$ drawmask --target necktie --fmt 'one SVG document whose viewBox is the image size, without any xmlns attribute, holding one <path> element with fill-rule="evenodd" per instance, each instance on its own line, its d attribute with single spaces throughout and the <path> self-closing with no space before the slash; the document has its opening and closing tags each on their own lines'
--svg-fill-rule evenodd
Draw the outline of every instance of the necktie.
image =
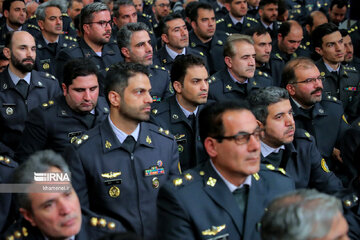
<svg viewBox="0 0 360 240">
<path fill-rule="evenodd" d="M 242 83 L 236 82 L 236 83 L 242 91 L 243 92 L 246 94 L 247 92 L 247 83 Z"/>
<path fill-rule="evenodd" d="M 283 155 L 283 149 L 280 149 L 278 153 L 273 152 L 266 157 L 266 158 L 270 163 L 276 167 L 279 167 L 281 163 Z"/>
<path fill-rule="evenodd" d="M 90 129 L 92 126 L 95 118 L 94 114 L 88 113 L 85 115 L 84 114 L 84 119 L 86 123 L 86 124 Z"/>
<path fill-rule="evenodd" d="M 241 32 L 242 28 L 242 24 L 243 23 L 239 22 L 235 25 L 236 30 L 239 32 Z"/>
<path fill-rule="evenodd" d="M 56 53 L 57 45 L 59 45 L 55 42 L 56 43 L 50 43 L 48 44 L 49 48 L 53 51 L 52 52 Z"/>
<path fill-rule="evenodd" d="M 26 99 L 28 94 L 29 85 L 24 79 L 20 79 L 16 86 L 16 88 L 21 95 L 22 95 L 24 99 Z"/>
<path fill-rule="evenodd" d="M 249 187 L 248 185 L 245 185 L 241 188 L 236 189 L 233 193 L 233 195 L 235 198 L 236 202 L 237 202 L 241 212 L 245 217 L 245 215 L 247 204 L 248 195 Z"/>
<path fill-rule="evenodd" d="M 132 137 L 134 136 L 128 135 L 124 141 L 121 146 L 123 147 L 121 148 L 123 148 L 130 153 L 133 153 L 136 143 L 135 139 Z"/>
<path fill-rule="evenodd" d="M 196 118 L 194 113 L 193 113 L 189 115 L 188 118 L 188 119 L 193 130 L 194 132 L 196 128 Z"/>
</svg>

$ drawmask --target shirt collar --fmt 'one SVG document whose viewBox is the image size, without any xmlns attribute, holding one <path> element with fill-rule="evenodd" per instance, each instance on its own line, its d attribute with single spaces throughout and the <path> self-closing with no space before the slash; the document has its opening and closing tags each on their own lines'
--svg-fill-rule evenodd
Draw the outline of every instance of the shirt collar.
<svg viewBox="0 0 360 240">
<path fill-rule="evenodd" d="M 337 69 L 334 69 L 326 63 L 325 62 L 324 60 L 324 64 L 329 72 L 337 71 L 335 72 L 339 73 L 340 67 L 341 64 L 340 63 Z"/>
<path fill-rule="evenodd" d="M 47 44 L 51 43 L 43 36 L 43 38 L 46 44 Z M 55 42 L 52 43 L 58 43 L 59 41 L 59 35 L 57 39 Z"/>
<path fill-rule="evenodd" d="M 282 145 L 281 146 L 277 148 L 273 148 L 269 146 L 262 141 L 260 142 L 261 144 L 261 153 L 263 157 L 267 157 L 269 155 L 274 152 L 274 153 L 278 153 L 282 148 L 284 151 L 285 147 L 286 146 Z"/>
<path fill-rule="evenodd" d="M 177 97 L 175 97 L 177 102 L 177 103 L 185 115 L 187 119 L 189 116 L 189 115 L 194 114 L 195 114 L 196 117 L 198 111 L 198 107 L 195 107 L 197 108 L 193 111 L 195 112 L 191 112 L 182 107 L 180 103 L 178 102 Z"/>
<path fill-rule="evenodd" d="M 185 55 L 186 53 L 186 51 L 184 47 L 181 54 L 180 54 L 174 51 L 167 46 L 167 45 L 166 43 L 165 48 L 170 57 L 174 60 L 177 56 L 182 54 Z"/>
<path fill-rule="evenodd" d="M 14 86 L 15 84 L 16 86 L 20 79 L 24 79 L 30 86 L 31 72 L 28 72 L 24 78 L 21 78 L 14 74 L 10 69 L 9 67 L 8 70 L 10 77 L 14 84 Z"/>
<path fill-rule="evenodd" d="M 248 83 L 248 79 L 247 79 L 243 82 L 239 82 L 231 73 L 229 70 L 230 69 L 227 69 L 231 79 L 236 83 L 243 84 Z"/>
<path fill-rule="evenodd" d="M 231 183 L 222 176 L 221 174 L 216 168 L 213 163 L 211 159 L 210 160 L 211 166 L 212 166 L 214 170 L 220 177 L 224 182 L 230 191 L 231 192 L 233 193 L 236 190 L 241 188 L 245 185 L 249 185 L 247 186 L 251 187 L 251 175 L 250 175 L 245 179 L 244 183 L 239 186 L 237 186 Z"/>
<path fill-rule="evenodd" d="M 262 24 L 266 29 L 269 28 L 272 30 L 273 30 L 273 23 L 272 23 L 269 25 L 265 24 L 262 20 L 261 22 Z"/>
<path fill-rule="evenodd" d="M 236 25 L 239 21 L 242 25 L 244 21 L 244 17 L 243 17 L 239 20 L 235 19 L 229 12 L 229 17 L 230 17 L 234 25 Z"/>
<path fill-rule="evenodd" d="M 8 30 L 8 31 L 12 32 L 13 31 L 21 31 L 22 30 L 22 26 L 21 25 L 18 29 L 14 29 L 9 26 L 6 24 L 6 26 Z"/>
<path fill-rule="evenodd" d="M 109 122 L 112 129 L 118 139 L 120 143 L 123 143 L 128 135 L 116 127 L 111 120 L 110 115 L 109 113 L 108 118 Z M 137 141 L 139 136 L 140 126 L 140 124 L 138 124 L 136 128 L 130 135 L 134 137 L 135 141 Z"/>
<path fill-rule="evenodd" d="M 75 235 L 72 236 L 66 239 L 67 240 L 75 240 Z M 49 240 L 49 238 L 47 238 L 43 233 L 44 240 Z"/>
</svg>

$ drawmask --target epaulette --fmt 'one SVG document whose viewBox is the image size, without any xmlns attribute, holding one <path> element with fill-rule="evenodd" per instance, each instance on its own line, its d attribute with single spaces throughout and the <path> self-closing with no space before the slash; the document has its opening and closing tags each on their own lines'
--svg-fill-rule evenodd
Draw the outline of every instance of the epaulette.
<svg viewBox="0 0 360 240">
<path fill-rule="evenodd" d="M 271 164 L 266 164 L 264 168 L 262 168 L 262 170 L 266 170 L 266 169 L 271 171 L 278 172 L 279 172 L 283 175 L 288 176 L 286 173 L 285 169 L 281 168 L 277 168 Z"/>
<path fill-rule="evenodd" d="M 340 100 L 335 97 L 333 97 L 329 95 L 327 95 L 327 96 L 323 98 L 323 100 L 328 101 L 335 102 L 340 104 L 342 102 Z"/>
<path fill-rule="evenodd" d="M 78 45 L 74 43 L 75 44 L 70 45 L 68 48 L 70 49 L 78 47 Z"/>
<path fill-rule="evenodd" d="M 63 14 L 62 12 L 62 16 L 69 17 L 69 15 L 68 14 L 64 12 Z"/>
<path fill-rule="evenodd" d="M 16 167 L 17 165 L 17 163 L 9 158 L 9 157 L 1 155 L 0 156 L 0 164 L 4 165 L 8 167 Z"/>
<path fill-rule="evenodd" d="M 276 52 L 275 56 L 282 61 L 283 61 L 283 59 L 278 52 L 277 54 Z"/>
<path fill-rule="evenodd" d="M 30 28 L 37 29 L 35 30 L 41 31 L 41 30 L 38 26 L 31 24 L 27 24 L 27 27 Z"/>
<path fill-rule="evenodd" d="M 216 79 L 214 75 L 212 76 L 208 79 L 208 83 L 210 84 L 216 81 Z"/>
<path fill-rule="evenodd" d="M 79 146 L 87 140 L 89 139 L 89 135 L 85 134 L 80 137 L 75 136 L 71 138 L 70 143 L 74 144 L 75 146 Z"/>
<path fill-rule="evenodd" d="M 142 13 L 142 16 L 146 18 L 149 18 L 150 20 L 151 16 L 145 13 Z"/>
<path fill-rule="evenodd" d="M 90 226 L 99 228 L 106 229 L 106 228 L 111 230 L 115 230 L 116 229 L 116 225 L 115 223 L 111 221 L 107 222 L 105 218 L 103 218 L 91 217 L 89 222 Z"/>
<path fill-rule="evenodd" d="M 45 102 L 40 105 L 44 108 L 44 109 L 49 108 L 49 107 L 54 105 L 54 101 L 52 100 L 47 101 L 49 102 Z"/>
<path fill-rule="evenodd" d="M 54 75 L 44 72 L 38 72 L 41 76 L 47 78 L 47 79 L 51 79 L 57 81 L 56 77 Z"/>
<path fill-rule="evenodd" d="M 169 130 L 165 130 L 161 127 L 155 126 L 154 124 L 154 128 L 150 128 L 150 130 L 152 130 L 154 132 L 166 137 L 172 139 L 173 141 L 174 137 L 170 132 Z"/>
<path fill-rule="evenodd" d="M 32 19 L 36 18 L 36 14 L 35 14 L 31 16 L 30 19 Z"/>
<path fill-rule="evenodd" d="M 157 66 L 159 65 L 154 65 L 155 70 L 156 69 L 160 69 L 164 71 L 166 71 L 165 67 Z"/>
<path fill-rule="evenodd" d="M 255 18 L 247 17 L 247 19 L 252 21 L 256 23 L 258 23 L 258 22 Z"/>
<path fill-rule="evenodd" d="M 348 71 L 357 72 L 358 72 L 356 68 L 354 67 L 346 66 L 348 67 L 344 66 L 343 69 Z"/>
<path fill-rule="evenodd" d="M 356 195 L 351 193 L 349 196 L 345 197 L 342 199 L 343 205 L 344 206 L 347 208 L 351 208 L 355 205 L 357 205 L 359 200 L 357 196 Z"/>
<path fill-rule="evenodd" d="M 222 46 L 223 45 L 223 41 L 219 40 L 217 42 L 218 45 Z"/>
<path fill-rule="evenodd" d="M 294 137 L 309 140 L 307 141 L 311 141 L 313 140 L 312 137 L 310 133 L 302 129 L 297 129 L 295 132 Z"/>
<path fill-rule="evenodd" d="M 190 171 L 185 173 L 179 177 L 175 178 L 172 180 L 172 184 L 176 187 L 184 186 L 189 183 L 193 182 L 196 176 L 195 175 L 192 171 Z M 202 172 L 201 170 L 200 172 Z M 202 174 L 201 176 L 203 176 Z"/>
<path fill-rule="evenodd" d="M 28 237 L 28 231 L 26 227 L 22 227 L 22 228 L 17 230 L 12 233 L 12 235 L 6 236 L 5 240 L 12 240 L 17 239 L 24 238 Z"/>
<path fill-rule="evenodd" d="M 194 48 L 196 47 L 196 43 L 195 42 L 191 42 L 190 45 L 193 49 Z"/>
<path fill-rule="evenodd" d="M 258 70 L 256 70 L 255 74 L 257 75 L 267 77 L 265 78 L 270 78 L 269 74 L 266 73 Z"/>
<path fill-rule="evenodd" d="M 220 18 L 222 19 L 218 19 L 216 22 L 216 24 L 220 23 L 224 21 L 224 18 Z"/>
<path fill-rule="evenodd" d="M 164 112 L 168 112 L 169 111 L 168 104 L 161 104 L 161 102 L 155 102 L 152 104 L 152 108 L 151 113 L 154 117 L 155 116 Z"/>
<path fill-rule="evenodd" d="M 68 36 L 66 35 L 64 36 L 65 40 L 74 41 L 72 42 L 77 42 L 77 39 L 74 37 Z"/>
<path fill-rule="evenodd" d="M 299 47 L 302 49 L 306 50 L 308 48 L 305 46 L 300 44 Z M 310 44 L 310 43 L 309 42 L 309 44 Z"/>
</svg>

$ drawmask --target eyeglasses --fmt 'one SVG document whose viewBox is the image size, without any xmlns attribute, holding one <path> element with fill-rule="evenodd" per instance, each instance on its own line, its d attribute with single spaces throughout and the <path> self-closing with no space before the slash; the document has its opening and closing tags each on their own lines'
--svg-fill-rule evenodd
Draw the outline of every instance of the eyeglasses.
<svg viewBox="0 0 360 240">
<path fill-rule="evenodd" d="M 109 21 L 101 21 L 95 22 L 83 23 L 86 24 L 91 24 L 95 23 L 99 25 L 103 28 L 106 28 L 108 24 L 111 28 L 112 26 L 112 20 Z"/>
<path fill-rule="evenodd" d="M 162 8 L 166 7 L 169 8 L 170 6 L 170 4 L 161 3 L 161 4 L 156 5 Z"/>
<path fill-rule="evenodd" d="M 317 80 L 324 81 L 325 79 L 325 77 L 321 76 L 316 77 L 318 78 L 310 78 L 303 80 L 305 81 L 295 82 L 290 83 L 293 84 L 299 84 L 303 83 L 307 84 L 312 83 L 316 83 Z"/>
<path fill-rule="evenodd" d="M 234 140 L 237 145 L 240 145 L 248 143 L 250 139 L 250 136 L 254 136 L 256 140 L 260 140 L 260 138 L 262 135 L 264 131 L 264 129 L 262 128 L 257 128 L 253 133 L 241 132 L 237 133 L 236 135 L 230 136 L 222 136 L 214 137 L 220 144 L 224 139 L 227 140 Z"/>
</svg>

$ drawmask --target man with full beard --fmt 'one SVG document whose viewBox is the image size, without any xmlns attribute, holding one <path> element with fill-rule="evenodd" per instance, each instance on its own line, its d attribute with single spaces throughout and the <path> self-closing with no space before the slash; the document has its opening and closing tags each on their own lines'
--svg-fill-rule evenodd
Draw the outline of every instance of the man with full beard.
<svg viewBox="0 0 360 240">
<path fill-rule="evenodd" d="M 338 147 L 345 130 L 348 128 L 341 101 L 329 96 L 323 95 L 323 81 L 325 77 L 321 75 L 319 70 L 311 59 L 305 58 L 297 58 L 289 62 L 285 67 L 283 73 L 283 85 L 288 91 L 291 98 L 290 101 L 292 106 L 296 127 L 304 129 L 315 137 L 317 147 L 320 153 L 326 160 L 331 170 L 337 173 L 334 168 L 337 164 L 332 160 L 335 156 L 339 161 L 340 159 Z"/>
<path fill-rule="evenodd" d="M 296 188 L 315 188 L 320 191 L 331 194 L 343 189 L 342 183 L 327 167 L 326 162 L 317 149 L 313 137 L 306 131 L 302 129 L 295 129 L 295 124 L 292 107 L 289 100 L 289 94 L 285 89 L 273 86 L 254 91 L 249 97 L 252 111 L 257 119 L 260 127 L 264 129 L 264 134 L 261 140 L 261 162 L 269 165 L 266 166 L 271 169 L 278 168 L 288 174 L 294 180 Z"/>
<path fill-rule="evenodd" d="M 21 31 L 7 33 L 6 41 L 6 45 L 3 51 L 5 56 L 10 60 L 9 66 L 0 74 L 0 133 L 0 142 L 4 144 L 12 150 L 17 146 L 20 140 L 28 112 L 42 103 L 51 99 L 60 94 L 60 89 L 57 81 L 55 77 L 47 73 L 38 72 L 33 69 L 36 56 L 36 50 L 34 38 L 28 33 Z"/>
<path fill-rule="evenodd" d="M 60 51 L 56 59 L 57 64 L 56 75 L 61 83 L 62 79 L 63 68 L 66 62 L 67 61 L 72 58 L 88 58 L 96 64 L 102 76 L 105 77 L 106 69 L 111 65 L 118 62 L 123 61 L 115 40 L 111 39 L 112 23 L 110 12 L 105 3 L 95 2 L 86 6 L 81 10 L 80 17 L 80 28 L 82 35 L 78 43 Z M 104 79 L 99 79 L 100 89 L 100 95 L 103 95 L 102 91 L 103 87 L 102 80 Z"/>
</svg>

